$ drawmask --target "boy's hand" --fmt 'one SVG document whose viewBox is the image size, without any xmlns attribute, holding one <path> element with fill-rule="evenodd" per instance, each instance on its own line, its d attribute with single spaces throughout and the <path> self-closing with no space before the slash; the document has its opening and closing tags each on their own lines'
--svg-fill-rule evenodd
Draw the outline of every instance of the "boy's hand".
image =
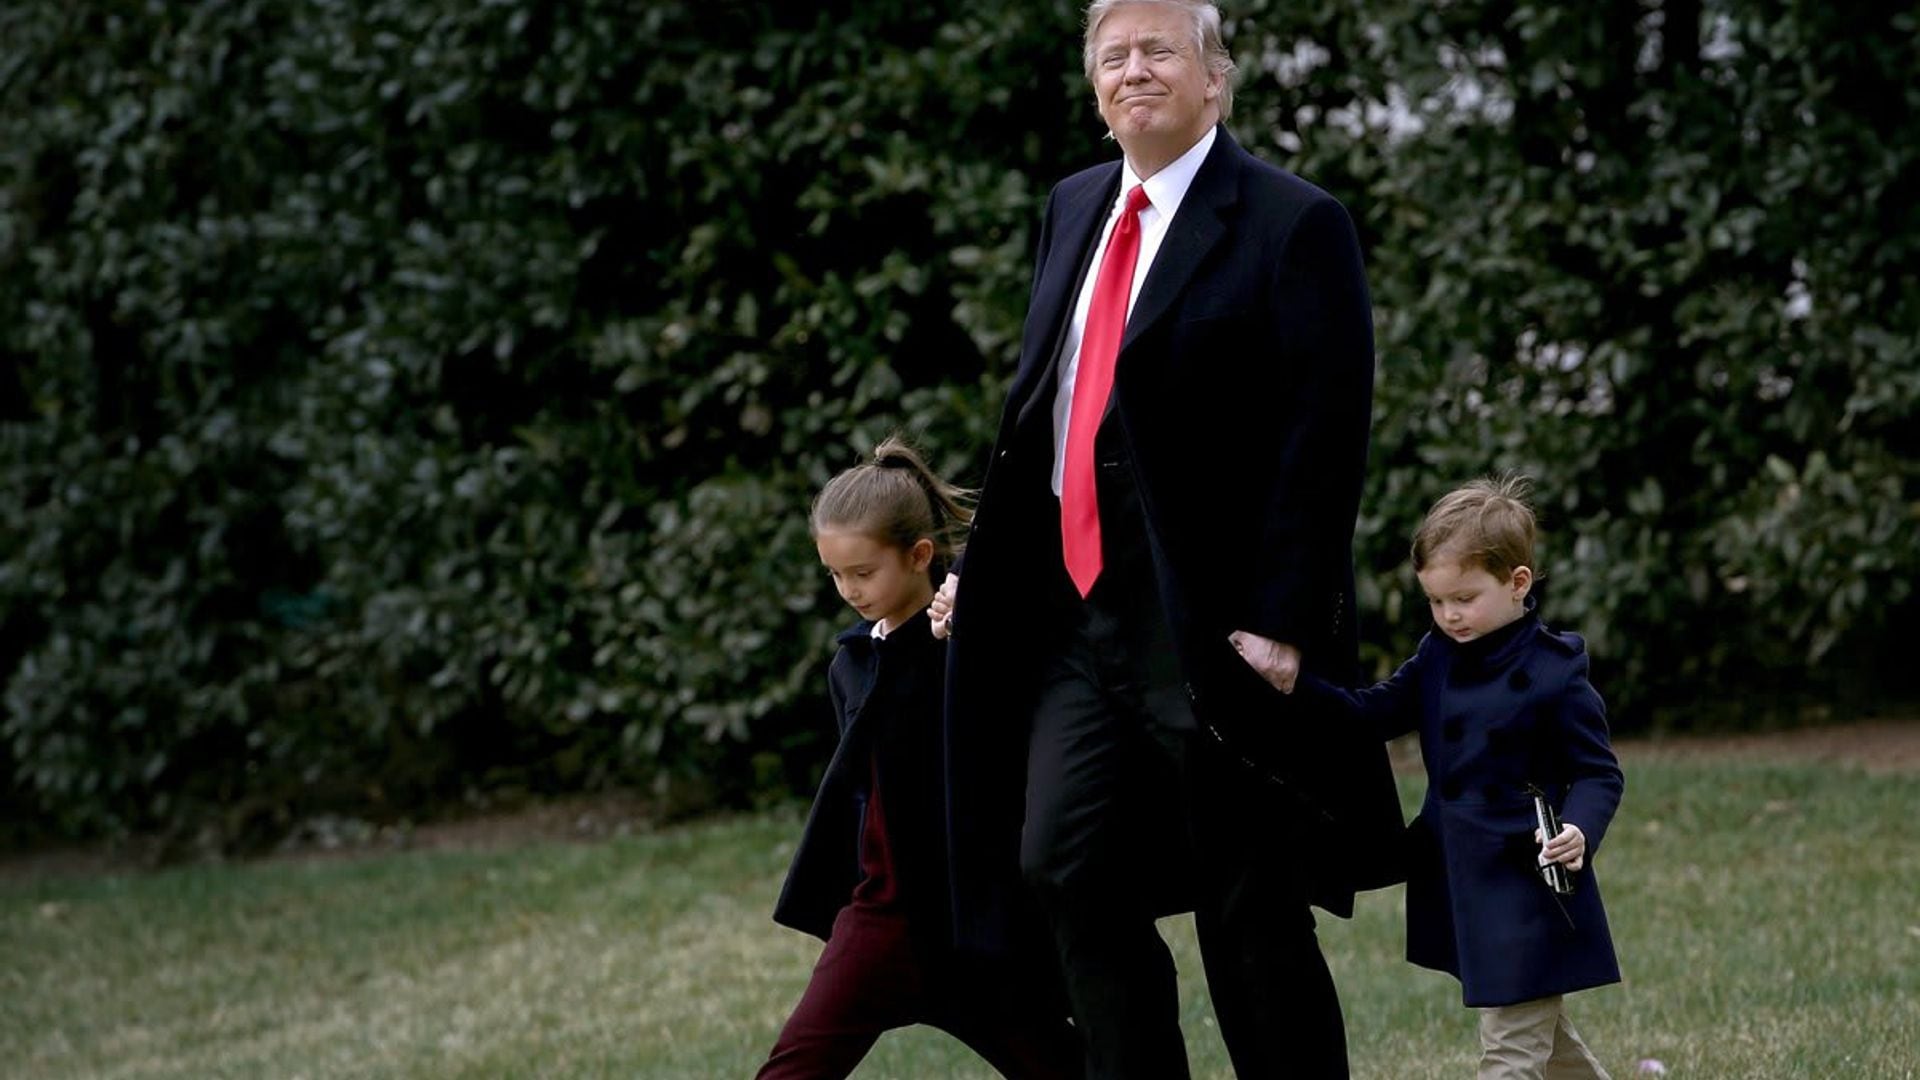
<svg viewBox="0 0 1920 1080">
<path fill-rule="evenodd" d="M 960 578 L 955 574 L 948 573 L 929 606 L 928 611 L 931 623 L 932 634 L 937 639 L 946 639 L 951 633 L 949 622 Z"/>
<path fill-rule="evenodd" d="M 1247 631 L 1236 631 L 1229 635 L 1229 641 L 1242 658 L 1263 678 L 1283 694 L 1291 694 L 1300 671 L 1300 651 L 1292 645 L 1273 641 Z"/>
<path fill-rule="evenodd" d="M 1544 845 L 1540 859 L 1541 866 L 1551 862 L 1560 862 L 1566 864 L 1569 870 L 1578 871 L 1583 867 L 1586 844 L 1584 833 L 1576 826 L 1564 822 L 1562 831 Z M 1541 842 L 1541 831 L 1537 827 L 1534 832 L 1535 842 Z"/>
</svg>

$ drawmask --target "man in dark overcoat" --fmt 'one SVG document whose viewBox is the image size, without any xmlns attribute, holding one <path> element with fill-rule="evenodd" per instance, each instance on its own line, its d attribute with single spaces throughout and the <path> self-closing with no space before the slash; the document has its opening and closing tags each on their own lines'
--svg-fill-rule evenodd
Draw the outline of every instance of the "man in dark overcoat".
<svg viewBox="0 0 1920 1080">
<path fill-rule="evenodd" d="M 1342 1014 L 1308 904 L 1350 915 L 1354 889 L 1387 884 L 1401 819 L 1381 743 L 1288 697 L 1302 663 L 1349 678 L 1356 664 L 1351 546 L 1367 451 L 1373 369 L 1370 303 L 1356 234 L 1345 208 L 1322 190 L 1245 152 L 1221 124 L 1230 110 L 1232 66 L 1211 3 L 1099 0 L 1088 11 L 1085 64 L 1101 115 L 1124 155 L 1060 181 L 1047 203 L 1023 343 L 962 565 L 932 608 L 951 636 L 948 724 L 955 931 L 962 945 L 989 949 L 1006 907 L 1024 902 L 1011 863 L 1048 919 L 1093 1077 L 1186 1077 L 1172 961 L 1153 921 L 1171 910 L 1193 909 L 1211 996 L 1235 1068 L 1241 1076 L 1346 1076 Z"/>
</svg>

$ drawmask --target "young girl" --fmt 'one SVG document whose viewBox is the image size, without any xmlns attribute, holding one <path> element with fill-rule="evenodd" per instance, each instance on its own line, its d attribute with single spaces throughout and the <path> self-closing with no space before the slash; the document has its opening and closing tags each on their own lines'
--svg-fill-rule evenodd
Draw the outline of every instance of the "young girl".
<svg viewBox="0 0 1920 1080">
<path fill-rule="evenodd" d="M 1047 961 L 985 963 L 961 959 L 952 948 L 943 742 L 945 645 L 932 636 L 926 609 L 970 515 L 963 492 L 935 477 L 915 452 L 897 439 L 887 439 L 869 462 L 840 473 L 817 495 L 809 523 L 820 556 L 840 595 L 861 617 L 840 635 L 828 681 L 840 735 L 774 913 L 775 921 L 827 941 L 810 982 L 760 1073 L 761 1080 L 814 1080 L 848 1075 L 883 1032 L 915 1023 L 928 1023 L 955 1035 L 1009 1078 L 1077 1078 L 1083 1069 L 1079 1046 Z"/>
<path fill-rule="evenodd" d="M 1412 558 L 1436 625 L 1389 680 L 1354 693 L 1308 676 L 1303 687 L 1365 717 L 1385 739 L 1418 729 L 1429 784 L 1423 808 L 1409 829 L 1409 877 L 1406 894 L 1407 954 L 1410 962 L 1450 973 L 1462 981 L 1464 1004 L 1480 1009 L 1481 1077 L 1607 1077 L 1562 1011 L 1562 994 L 1620 980 L 1592 862 L 1623 793 L 1623 777 L 1609 742 L 1602 701 L 1589 682 L 1584 642 L 1574 634 L 1552 632 L 1541 623 L 1531 591 L 1535 523 L 1524 478 L 1470 483 L 1437 501 L 1414 536 Z M 1540 836 L 1531 791 L 1542 790 L 1564 826 L 1554 836 Z M 1572 894 L 1559 896 L 1546 882 L 1540 869 L 1551 861 L 1571 870 Z"/>
</svg>

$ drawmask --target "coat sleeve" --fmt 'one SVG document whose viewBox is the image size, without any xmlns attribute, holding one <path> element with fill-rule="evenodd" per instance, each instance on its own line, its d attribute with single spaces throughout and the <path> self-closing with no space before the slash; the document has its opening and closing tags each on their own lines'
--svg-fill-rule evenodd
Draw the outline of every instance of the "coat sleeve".
<svg viewBox="0 0 1920 1080">
<path fill-rule="evenodd" d="M 850 725 L 848 714 L 846 692 L 842 684 L 847 677 L 850 663 L 843 648 L 830 663 L 828 683 L 829 698 L 835 721 L 837 734 L 842 741 L 846 738 Z"/>
<path fill-rule="evenodd" d="M 1060 188 L 1057 184 L 1050 192 L 1042 217 L 1040 229 L 1035 246 L 1034 267 L 1030 287 L 1029 306 L 1037 297 L 1052 244 L 1052 228 L 1055 216 L 1055 208 L 1060 196 Z"/>
<path fill-rule="evenodd" d="M 1400 665 L 1390 677 L 1369 687 L 1353 689 L 1338 686 L 1310 673 L 1303 674 L 1299 682 L 1300 689 L 1337 712 L 1348 715 L 1369 726 L 1381 740 L 1389 740 L 1417 729 L 1419 722 L 1419 703 L 1420 657 L 1418 653 Z"/>
<path fill-rule="evenodd" d="M 1274 463 L 1255 558 L 1251 611 L 1244 614 L 1245 628 L 1274 640 L 1296 644 L 1320 639 L 1327 614 L 1327 583 L 1343 580 L 1350 572 L 1352 523 L 1356 520 L 1364 479 L 1371 417 L 1374 359 L 1371 307 L 1358 238 L 1345 208 L 1325 195 L 1304 209 L 1288 235 L 1271 284 L 1274 346 L 1289 369 L 1290 416 L 1268 460 Z"/>
<path fill-rule="evenodd" d="M 1060 196 L 1060 189 L 1057 185 L 1049 194 L 1043 214 L 1035 247 L 1034 263 L 1030 286 L 1029 309 L 1038 295 L 1053 242 L 1052 229 L 1055 216 L 1055 208 Z M 967 559 L 967 544 L 963 546 L 948 570 L 964 580 L 964 569 Z M 953 633 L 959 633 L 961 609 L 956 595 L 955 609 L 949 621 L 949 630 Z M 1008 409 L 1016 408 L 1010 395 L 1002 407 Z"/>
<path fill-rule="evenodd" d="M 1572 668 L 1557 714 L 1558 736 L 1568 783 L 1566 799 L 1561 810 L 1561 821 L 1577 825 L 1586 836 L 1589 862 L 1597 852 L 1624 792 L 1624 777 L 1610 743 L 1603 701 L 1588 679 L 1589 661 L 1584 651 L 1572 658 Z"/>
</svg>

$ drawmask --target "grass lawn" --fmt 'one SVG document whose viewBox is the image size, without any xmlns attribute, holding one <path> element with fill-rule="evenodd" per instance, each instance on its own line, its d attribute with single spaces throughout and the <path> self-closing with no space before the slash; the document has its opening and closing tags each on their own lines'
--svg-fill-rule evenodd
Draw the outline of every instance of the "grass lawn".
<svg viewBox="0 0 1920 1080">
<path fill-rule="evenodd" d="M 808 976 L 818 945 L 767 918 L 799 825 L 798 808 L 591 843 L 545 843 L 487 852 L 412 852 L 184 868 L 159 873 L 0 879 L 0 1077 L 577 1077 L 714 1078 L 751 1076 Z M 1599 865 L 1627 982 L 1570 998 L 1573 1019 L 1616 1077 L 1632 1077 L 1641 1058 L 1664 1061 L 1670 1077 L 1916 1077 L 1920 1060 L 1920 774 L 1876 774 L 1843 765 L 1685 759 L 1627 760 L 1628 794 Z M 1398 889 L 1364 895 L 1354 921 L 1323 919 L 1322 938 L 1344 998 L 1356 1077 L 1470 1077 L 1475 1027 L 1451 979 L 1403 963 Z M 885 1038 L 858 1077 L 991 1077 L 946 1035 L 916 1028 Z M 1184 1023 L 1197 1078 L 1230 1076 L 1208 1007 L 1189 919 L 1164 924 L 1183 974 Z M 1419 779 L 1406 780 L 1402 795 L 1417 802 Z"/>
</svg>

